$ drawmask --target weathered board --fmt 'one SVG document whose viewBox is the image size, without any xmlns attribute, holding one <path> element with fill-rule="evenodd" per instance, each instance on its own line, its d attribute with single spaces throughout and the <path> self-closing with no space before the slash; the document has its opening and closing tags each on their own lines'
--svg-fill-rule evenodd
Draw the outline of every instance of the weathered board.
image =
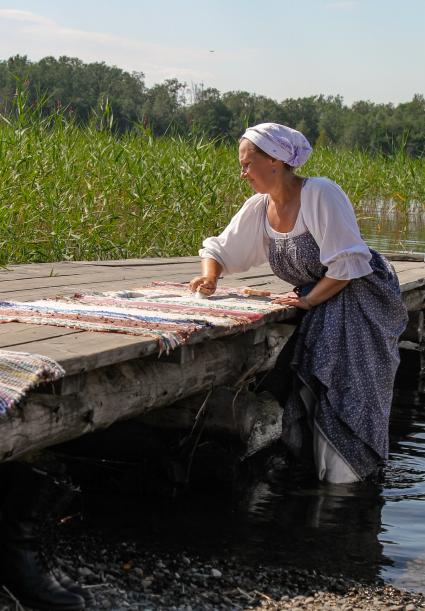
<svg viewBox="0 0 425 611">
<path fill-rule="evenodd" d="M 190 347 L 179 348 L 179 358 L 167 357 L 136 358 L 67 377 L 57 383 L 30 394 L 25 402 L 5 421 L 0 423 L 0 460 L 10 459 L 35 450 L 74 438 L 102 427 L 106 427 L 119 420 L 139 415 L 199 392 L 223 385 L 240 385 L 255 374 L 272 367 L 278 354 L 294 330 L 294 325 L 276 323 L 238 336 L 217 339 Z"/>
</svg>

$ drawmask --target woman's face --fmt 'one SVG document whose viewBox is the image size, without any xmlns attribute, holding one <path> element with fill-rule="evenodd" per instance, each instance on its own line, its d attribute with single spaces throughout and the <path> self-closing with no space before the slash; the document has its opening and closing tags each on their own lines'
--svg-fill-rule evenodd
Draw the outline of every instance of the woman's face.
<svg viewBox="0 0 425 611">
<path fill-rule="evenodd" d="M 239 160 L 241 168 L 241 178 L 248 181 L 254 190 L 259 193 L 269 193 L 271 187 L 275 181 L 276 164 L 276 160 L 260 153 L 255 148 L 247 139 L 243 139 L 240 144 L 239 149 Z"/>
</svg>

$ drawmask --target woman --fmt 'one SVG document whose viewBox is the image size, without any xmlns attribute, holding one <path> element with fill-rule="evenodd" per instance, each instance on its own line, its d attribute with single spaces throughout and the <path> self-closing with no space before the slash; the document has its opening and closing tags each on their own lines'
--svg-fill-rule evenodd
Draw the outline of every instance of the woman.
<svg viewBox="0 0 425 611">
<path fill-rule="evenodd" d="M 398 339 L 407 322 L 406 310 L 401 300 L 398 281 L 393 269 L 379 253 L 369 249 L 360 236 L 353 209 L 346 195 L 337 184 L 324 177 L 304 178 L 295 174 L 293 170 L 307 161 L 312 149 L 306 138 L 299 131 L 274 123 L 265 123 L 246 129 L 240 141 L 239 154 L 241 177 L 250 183 L 256 194 L 248 200 L 219 236 L 206 239 L 200 252 L 202 259 L 202 275 L 192 280 L 190 289 L 210 295 L 214 292 L 220 275 L 244 271 L 268 260 L 274 273 L 280 278 L 295 285 L 294 291 L 279 296 L 274 302 L 290 305 L 305 311 L 298 328 L 291 365 L 295 375 L 292 390 L 284 406 L 284 441 L 295 454 L 300 454 L 303 439 L 303 421 L 307 420 L 313 435 L 313 449 L 316 470 L 319 480 L 334 483 L 351 483 L 375 474 L 388 454 L 388 426 L 394 379 L 399 360 Z"/>
</svg>

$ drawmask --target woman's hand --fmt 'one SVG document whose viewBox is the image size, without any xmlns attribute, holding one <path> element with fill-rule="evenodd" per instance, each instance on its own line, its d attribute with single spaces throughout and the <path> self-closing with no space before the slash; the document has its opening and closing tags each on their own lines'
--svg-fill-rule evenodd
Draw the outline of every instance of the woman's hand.
<svg viewBox="0 0 425 611">
<path fill-rule="evenodd" d="M 211 258 L 202 258 L 201 263 L 202 267 L 201 276 L 194 277 L 189 285 L 191 292 L 199 292 L 206 296 L 212 295 L 215 291 L 217 287 L 218 278 L 219 278 L 222 271 L 222 266 L 215 260 Z"/>
<path fill-rule="evenodd" d="M 208 296 L 212 295 L 215 291 L 217 287 L 217 278 L 210 276 L 199 276 L 192 279 L 189 285 L 191 292 L 200 292 Z"/>
<path fill-rule="evenodd" d="M 330 278 L 326 276 L 319 280 L 309 293 L 302 297 L 300 296 L 294 291 L 283 294 L 274 299 L 272 303 L 276 303 L 293 306 L 305 310 L 309 310 L 318 305 L 326 301 L 340 292 L 350 283 L 350 280 L 341 280 Z"/>
<path fill-rule="evenodd" d="M 297 293 L 292 291 L 281 295 L 272 300 L 272 303 L 291 306 L 299 308 L 305 310 L 309 310 L 313 307 L 308 301 L 305 297 L 300 297 Z"/>
</svg>

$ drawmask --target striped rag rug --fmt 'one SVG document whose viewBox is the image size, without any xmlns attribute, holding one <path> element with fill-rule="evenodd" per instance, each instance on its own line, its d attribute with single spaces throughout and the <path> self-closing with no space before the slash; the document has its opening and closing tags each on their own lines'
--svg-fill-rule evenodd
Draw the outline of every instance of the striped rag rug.
<svg viewBox="0 0 425 611">
<path fill-rule="evenodd" d="M 65 372 L 61 366 L 53 360 L 47 357 L 41 355 L 7 350 L 0 350 L 0 414 L 5 414 L 19 402 L 27 392 L 44 382 L 51 382 L 59 379 L 64 376 Z"/>
<path fill-rule="evenodd" d="M 125 333 L 157 340 L 160 353 L 169 351 L 185 343 L 190 336 L 210 328 L 230 329 L 239 326 L 247 326 L 274 312 L 284 310 L 286 306 L 272 304 L 272 295 L 254 295 L 249 289 L 219 288 L 214 295 L 206 299 L 199 299 L 189 291 L 187 284 L 163 282 L 155 282 L 149 285 L 132 290 L 113 291 L 98 293 L 77 293 L 71 296 L 60 296 L 56 298 L 29 302 L 0 301 L 0 322 L 22 322 L 35 324 L 56 325 L 84 330 Z"/>
</svg>

